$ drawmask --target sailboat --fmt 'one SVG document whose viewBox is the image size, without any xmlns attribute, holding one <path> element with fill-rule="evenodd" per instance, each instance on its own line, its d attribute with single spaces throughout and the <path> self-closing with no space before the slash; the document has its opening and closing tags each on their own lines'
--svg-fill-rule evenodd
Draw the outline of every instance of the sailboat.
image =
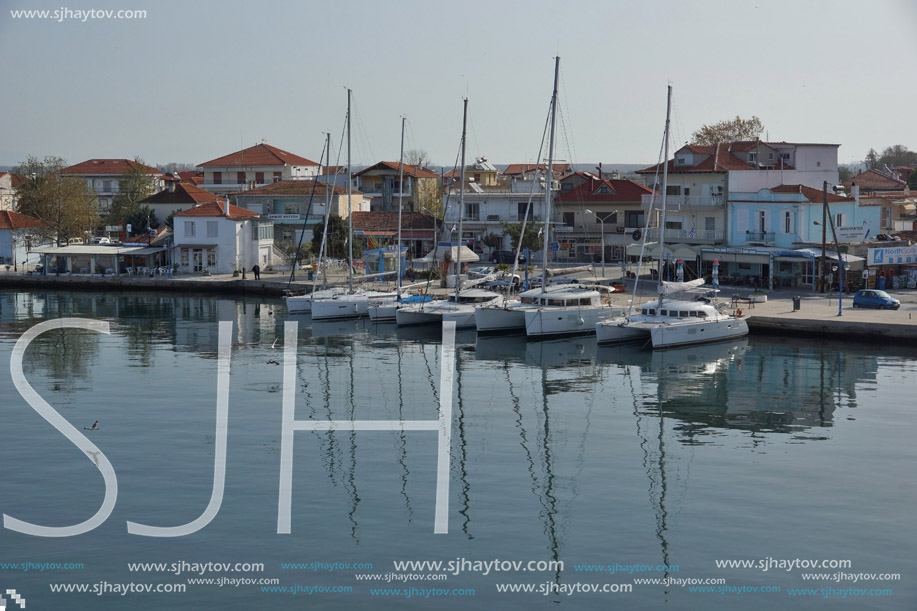
<svg viewBox="0 0 917 611">
<path fill-rule="evenodd" d="M 417 304 L 404 305 L 396 310 L 396 321 L 399 326 L 438 324 L 445 321 L 455 322 L 457 328 L 475 328 L 474 310 L 477 306 L 496 302 L 502 297 L 499 293 L 477 288 L 461 289 L 461 269 L 463 244 L 462 243 L 462 221 L 464 214 L 465 150 L 468 100 L 464 99 L 464 104 L 461 146 L 461 166 L 458 235 L 458 246 L 450 248 L 455 252 L 456 270 L 455 292 L 449 295 L 446 299 Z"/>
<path fill-rule="evenodd" d="M 287 288 L 283 297 L 289 314 L 304 314 L 311 313 L 313 299 L 330 298 L 345 292 L 343 287 L 324 288 L 316 290 L 318 278 L 314 277 L 311 293 L 293 292 Z M 325 263 L 324 259 L 325 241 L 327 237 L 331 206 L 331 190 L 330 185 L 326 183 L 326 196 L 323 237 L 319 257 L 319 271 L 324 277 Z M 308 220 L 308 213 L 303 221 L 303 229 L 294 259 L 288 286 L 292 283 Z M 330 132 L 326 136 L 325 154 L 328 159 L 328 165 L 330 165 Z"/>
<path fill-rule="evenodd" d="M 742 337 L 748 334 L 747 320 L 738 314 L 729 314 L 714 305 L 709 296 L 715 294 L 712 290 L 699 288 L 705 283 L 703 279 L 686 282 L 668 282 L 661 280 L 661 273 L 658 288 L 658 299 L 645 303 L 639 312 L 618 318 L 596 322 L 595 329 L 598 343 L 608 343 L 649 340 L 654 348 L 664 348 L 702 343 Z M 659 227 L 659 245 L 660 259 L 664 250 L 664 235 L 667 185 L 669 132 L 672 86 L 668 87 L 663 164 L 662 203 Z M 695 300 L 688 297 L 691 293 L 695 295 Z"/>
<path fill-rule="evenodd" d="M 374 322 L 391 322 L 396 321 L 396 311 L 402 304 L 419 303 L 429 301 L 429 297 L 422 295 L 415 295 L 406 297 L 402 295 L 403 256 L 406 249 L 402 246 L 402 220 L 404 187 L 403 183 L 404 171 L 404 134 L 406 117 L 402 117 L 402 123 L 399 165 L 399 183 L 398 226 L 396 250 L 397 263 L 396 268 L 396 298 L 393 300 L 386 296 L 370 299 L 368 309 L 369 319 Z"/>
<path fill-rule="evenodd" d="M 484 332 L 494 332 L 501 320 L 504 330 L 510 325 L 517 325 L 522 321 L 527 337 L 540 337 L 589 334 L 594 332 L 596 321 L 620 311 L 604 304 L 602 294 L 597 288 L 572 284 L 558 285 L 553 288 L 547 286 L 547 265 L 549 248 L 553 174 L 553 163 L 560 57 L 556 57 L 554 79 L 551 102 L 551 118 L 545 188 L 544 241 L 542 252 L 542 287 L 523 292 L 520 296 L 520 305 L 504 308 L 509 314 L 499 314 L 479 307 Z"/>
<path fill-rule="evenodd" d="M 353 289 L 353 236 L 352 191 L 351 140 L 350 136 L 351 118 L 351 90 L 348 89 L 347 117 L 346 122 L 347 144 L 347 191 L 348 213 L 348 290 L 344 293 L 321 299 L 312 299 L 312 320 L 324 320 L 336 318 L 346 318 L 367 316 L 370 299 L 376 300 L 385 299 L 394 301 L 397 295 L 393 292 L 368 291 L 361 289 Z"/>
</svg>

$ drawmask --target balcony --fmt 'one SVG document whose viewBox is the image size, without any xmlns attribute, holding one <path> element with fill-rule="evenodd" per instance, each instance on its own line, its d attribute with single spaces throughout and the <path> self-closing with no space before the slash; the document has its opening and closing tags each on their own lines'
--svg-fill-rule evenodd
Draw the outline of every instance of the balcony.
<svg viewBox="0 0 917 611">
<path fill-rule="evenodd" d="M 776 241 L 775 232 L 756 232 L 746 231 L 745 236 L 745 243 L 755 243 L 767 245 L 776 245 Z"/>
<path fill-rule="evenodd" d="M 725 196 L 721 194 L 717 195 L 702 196 L 686 195 L 670 195 L 665 198 L 666 211 L 688 211 L 711 210 L 722 209 L 725 201 Z M 654 196 L 650 195 L 643 195 L 641 198 L 641 208 L 648 211 Z M 657 196 L 655 204 L 657 208 L 662 207 L 662 199 Z"/>
<path fill-rule="evenodd" d="M 666 243 L 678 243 L 713 244 L 722 242 L 724 238 L 723 233 L 715 230 L 667 229 L 664 233 L 664 238 Z M 647 230 L 647 241 L 656 243 L 659 239 L 659 231 L 657 227 L 652 227 Z M 624 233 L 632 235 L 636 228 L 626 228 Z M 644 229 L 640 228 L 641 234 Z"/>
</svg>

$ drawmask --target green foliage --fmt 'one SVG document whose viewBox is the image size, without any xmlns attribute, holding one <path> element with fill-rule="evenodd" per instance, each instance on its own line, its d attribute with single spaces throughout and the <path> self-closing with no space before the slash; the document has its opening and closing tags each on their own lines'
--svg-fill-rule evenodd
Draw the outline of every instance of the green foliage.
<svg viewBox="0 0 917 611">
<path fill-rule="evenodd" d="M 538 233 L 538 225 L 529 221 L 526 225 L 525 234 L 522 241 L 522 249 L 528 248 L 533 252 L 541 251 L 542 247 Z M 501 222 L 504 232 L 511 237 L 511 248 L 513 252 L 517 251 L 520 235 L 522 231 L 522 223 L 513 223 Z"/>
<path fill-rule="evenodd" d="M 84 232 L 92 232 L 99 222 L 98 200 L 89 190 L 84 178 L 62 176 L 61 171 L 66 167 L 66 163 L 61 157 L 47 156 L 42 160 L 30 156 L 12 172 L 26 177 L 26 182 L 18 190 L 17 212 L 41 219 L 47 226 L 47 230 L 38 232 L 57 239 L 58 243 L 65 244 L 70 237 L 84 237 Z"/>
<path fill-rule="evenodd" d="M 876 169 L 879 167 L 878 154 L 873 148 L 870 148 L 867 154 L 865 159 L 866 169 L 869 170 Z"/>
<path fill-rule="evenodd" d="M 347 259 L 349 255 L 349 248 L 347 243 L 348 233 L 348 225 L 346 221 L 336 214 L 331 214 L 329 218 L 328 229 L 328 237 L 326 245 L 328 256 L 332 258 Z M 311 244 L 312 253 L 318 256 L 320 249 L 325 226 L 321 224 L 315 227 Z M 353 255 L 354 259 L 362 258 L 362 244 L 355 238 L 353 246 Z"/>
<path fill-rule="evenodd" d="M 743 119 L 737 115 L 735 119 L 723 121 L 710 125 L 705 125 L 693 133 L 691 143 L 698 145 L 710 145 L 720 142 L 749 141 L 758 139 L 764 130 L 763 124 L 757 116 L 753 116 L 749 119 Z"/>
<path fill-rule="evenodd" d="M 137 208 L 126 216 L 124 220 L 125 224 L 131 224 L 133 235 L 144 233 L 151 228 L 157 228 L 160 224 L 156 216 L 155 211 L 148 206 L 143 206 Z"/>
<path fill-rule="evenodd" d="M 904 166 L 914 167 L 917 166 L 917 152 L 908 150 L 906 146 L 898 144 L 888 147 L 884 149 L 878 159 L 878 168 Z"/>
<path fill-rule="evenodd" d="M 155 183 L 141 157 L 134 157 L 135 165 L 131 167 L 123 174 L 123 178 L 119 181 L 119 192 L 113 197 L 111 207 L 105 217 L 106 224 L 114 225 L 128 223 L 127 218 L 137 212 L 139 208 L 139 202 L 154 193 Z"/>
</svg>

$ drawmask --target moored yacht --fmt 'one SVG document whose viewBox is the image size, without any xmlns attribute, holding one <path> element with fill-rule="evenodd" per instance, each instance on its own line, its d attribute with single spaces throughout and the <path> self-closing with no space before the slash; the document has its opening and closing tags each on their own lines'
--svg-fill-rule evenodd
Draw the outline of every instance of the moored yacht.
<svg viewBox="0 0 917 611">
<path fill-rule="evenodd" d="M 482 289 L 472 288 L 450 294 L 446 299 L 417 304 L 404 304 L 396 310 L 396 319 L 398 326 L 422 325 L 427 324 L 438 324 L 444 321 L 454 321 L 457 328 L 475 328 L 475 308 L 481 306 L 497 302 L 503 298 L 500 293 Z"/>
</svg>

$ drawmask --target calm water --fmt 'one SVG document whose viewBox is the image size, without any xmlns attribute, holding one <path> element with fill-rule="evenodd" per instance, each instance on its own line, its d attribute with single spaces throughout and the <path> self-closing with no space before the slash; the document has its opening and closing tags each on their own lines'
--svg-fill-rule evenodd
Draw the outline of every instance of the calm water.
<svg viewBox="0 0 917 611">
<path fill-rule="evenodd" d="M 362 322 L 312 324 L 308 317 L 289 318 L 279 302 L 149 294 L 0 292 L 0 393 L 5 442 L 0 447 L 2 514 L 46 527 L 79 524 L 97 512 L 106 491 L 97 456 L 86 456 L 36 413 L 14 387 L 9 365 L 14 344 L 24 332 L 45 319 L 76 317 L 109 321 L 112 333 L 54 329 L 35 339 L 24 354 L 25 378 L 43 398 L 99 448 L 117 473 L 117 503 L 105 523 L 80 536 L 49 539 L 0 529 L 0 586 L 25 596 L 29 609 L 276 609 L 308 607 L 326 609 L 606 609 L 915 609 L 917 602 L 913 527 L 917 353 L 909 350 L 838 343 L 760 339 L 656 353 L 629 348 L 597 348 L 593 338 L 531 343 L 518 338 L 479 339 L 460 332 L 456 344 L 447 534 L 435 534 L 437 434 L 431 431 L 296 431 L 293 436 L 291 534 L 277 534 L 281 460 L 285 320 L 299 322 L 295 387 L 295 420 L 436 420 L 440 403 L 441 336 L 436 332 L 399 331 Z M 225 490 L 217 516 L 196 533 L 168 538 L 128 535 L 126 522 L 175 527 L 198 519 L 211 500 L 215 451 L 219 321 L 233 322 Z M 400 561 L 442 561 L 443 569 L 395 567 Z M 185 592 L 127 592 L 150 585 Z M 717 566 L 717 561 L 750 561 L 755 567 Z M 62 584 L 88 592 L 53 593 Z M 801 566 L 812 559 L 829 565 L 814 569 Z"/>
</svg>

